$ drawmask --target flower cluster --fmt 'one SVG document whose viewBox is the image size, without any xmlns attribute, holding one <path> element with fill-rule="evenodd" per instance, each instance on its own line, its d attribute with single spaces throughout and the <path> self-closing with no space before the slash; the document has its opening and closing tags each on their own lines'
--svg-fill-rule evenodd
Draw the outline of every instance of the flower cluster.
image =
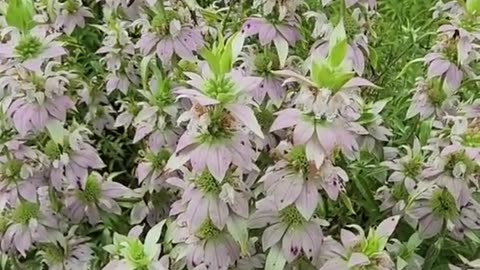
<svg viewBox="0 0 480 270">
<path fill-rule="evenodd" d="M 152 270 L 316 270 L 462 269 L 477 266 L 480 246 L 480 106 L 477 71 L 480 58 L 480 0 L 437 2 L 431 21 L 422 31 L 439 26 L 418 39 L 438 35 L 425 44 L 425 56 L 407 63 L 398 76 L 407 78 L 412 91 L 387 92 L 384 76 L 416 43 L 418 29 L 411 30 L 414 43 L 391 62 L 379 57 L 384 41 L 376 30 L 392 3 L 373 0 L 267 1 L 86 0 L 13 0 L 0 4 L 0 240 L 1 269 L 49 269 L 68 270 L 111 269 Z M 406 76 L 414 63 L 423 63 L 423 75 Z"/>
</svg>

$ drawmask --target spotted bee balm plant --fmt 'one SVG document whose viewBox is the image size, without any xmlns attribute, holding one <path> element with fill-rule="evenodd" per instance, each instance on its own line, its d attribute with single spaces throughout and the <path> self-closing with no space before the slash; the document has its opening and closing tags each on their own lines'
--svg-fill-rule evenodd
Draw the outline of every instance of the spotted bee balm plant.
<svg viewBox="0 0 480 270">
<path fill-rule="evenodd" d="M 0 269 L 109 270 L 440 270 L 480 270 L 480 83 L 480 0 L 467 0 L 149 0 L 0 0 Z"/>
</svg>

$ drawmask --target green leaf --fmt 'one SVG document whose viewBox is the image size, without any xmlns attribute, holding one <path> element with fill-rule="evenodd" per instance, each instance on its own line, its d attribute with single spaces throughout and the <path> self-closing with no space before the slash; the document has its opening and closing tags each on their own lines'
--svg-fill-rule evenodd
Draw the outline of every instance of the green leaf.
<svg viewBox="0 0 480 270">
<path fill-rule="evenodd" d="M 275 46 L 278 54 L 279 60 L 280 68 L 283 68 L 285 64 L 288 54 L 289 49 L 289 45 L 287 41 L 285 39 L 281 38 L 275 38 L 274 41 Z"/>
<path fill-rule="evenodd" d="M 408 249 L 414 251 L 423 241 L 418 233 L 415 233 L 411 235 L 407 243 L 407 245 Z"/>
<path fill-rule="evenodd" d="M 427 121 L 423 121 L 420 125 L 418 137 L 421 144 L 422 145 L 426 145 L 429 138 L 430 138 L 431 130 L 432 132 L 433 119 L 431 119 Z"/>
<path fill-rule="evenodd" d="M 265 270 L 283 270 L 286 263 L 286 260 L 283 255 L 281 250 L 278 245 L 274 245 L 276 246 L 271 247 L 266 259 L 265 268 Z"/>
<path fill-rule="evenodd" d="M 347 53 L 348 47 L 347 39 L 343 39 L 336 44 L 331 48 L 330 53 L 328 57 L 328 62 L 331 67 L 336 67 L 340 66 L 343 62 Z"/>
<path fill-rule="evenodd" d="M 312 63 L 311 72 L 312 81 L 319 87 L 324 87 L 329 84 L 333 84 L 333 80 L 332 82 L 330 82 L 333 76 L 333 73 L 326 63 L 322 63 L 321 61 L 317 61 Z"/>
<path fill-rule="evenodd" d="M 466 233 L 465 234 L 469 239 L 478 244 L 480 244 L 480 238 L 473 232 L 469 230 L 468 230 L 464 232 Z"/>
<path fill-rule="evenodd" d="M 233 217 L 227 221 L 227 228 L 231 235 L 240 245 L 242 254 L 246 255 L 249 254 L 249 244 L 248 233 L 247 224 L 246 220 L 239 217 Z"/>
<path fill-rule="evenodd" d="M 140 64 L 140 69 L 142 84 L 144 90 L 148 89 L 148 76 L 149 68 L 151 60 L 153 57 L 153 55 L 150 55 L 143 58 Z"/>
<path fill-rule="evenodd" d="M 364 199 L 367 206 L 366 210 L 372 214 L 374 214 L 378 213 L 378 207 L 373 195 L 369 188 L 366 184 L 366 182 L 365 178 L 361 177 L 361 176 L 357 174 L 352 177 L 352 180 L 355 185 Z"/>
<path fill-rule="evenodd" d="M 437 259 L 443 246 L 444 239 L 443 238 L 439 238 L 433 245 L 431 245 L 427 251 L 425 258 L 424 264 L 422 269 L 424 270 L 428 270 L 433 269 L 433 266 Z"/>
<path fill-rule="evenodd" d="M 167 220 L 162 220 L 162 221 L 151 228 L 147 234 L 145 239 L 145 243 L 144 246 L 146 251 L 151 251 L 149 252 L 155 251 L 158 246 L 158 244 L 157 243 L 161 235 L 163 227 L 166 221 Z"/>
<path fill-rule="evenodd" d="M 7 10 L 5 17 L 8 25 L 18 28 L 21 31 L 25 32 L 31 29 L 35 26 L 33 19 L 35 13 L 33 1 L 29 0 L 10 0 L 8 5 Z"/>
<path fill-rule="evenodd" d="M 346 194 L 342 192 L 341 194 L 340 192 L 340 198 L 343 203 L 347 208 L 348 209 L 350 214 L 356 214 L 355 209 L 354 211 L 353 206 L 351 201 Z"/>
<path fill-rule="evenodd" d="M 50 136 L 52 140 L 56 143 L 60 145 L 63 145 L 65 136 L 66 136 L 66 132 L 64 128 L 63 127 L 63 123 L 57 120 L 49 120 L 46 126 Z"/>
<path fill-rule="evenodd" d="M 405 268 L 408 264 L 405 260 L 400 257 L 397 257 L 397 261 L 396 265 L 398 270 L 401 270 Z"/>
<path fill-rule="evenodd" d="M 231 56 L 234 62 L 236 60 L 239 54 L 240 54 L 244 44 L 245 39 L 245 35 L 241 33 L 237 33 L 237 34 L 230 38 L 231 45 Z"/>
<path fill-rule="evenodd" d="M 377 69 L 378 65 L 378 55 L 375 49 L 374 48 L 370 48 L 369 51 L 369 57 L 370 63 L 374 69 Z"/>
</svg>

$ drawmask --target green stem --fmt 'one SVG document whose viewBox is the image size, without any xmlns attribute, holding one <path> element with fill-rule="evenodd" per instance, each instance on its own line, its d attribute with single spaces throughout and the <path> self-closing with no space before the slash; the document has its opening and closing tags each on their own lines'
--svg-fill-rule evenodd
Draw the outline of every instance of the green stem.
<svg viewBox="0 0 480 270">
<path fill-rule="evenodd" d="M 229 8 L 225 17 L 222 22 L 221 30 L 222 34 L 224 30 L 225 30 L 226 24 L 228 20 L 233 9 L 233 8 L 235 1 L 233 0 L 231 0 L 229 4 Z"/>
<path fill-rule="evenodd" d="M 159 11 L 163 16 L 166 16 L 164 4 L 164 0 L 159 0 L 158 2 L 157 0 Z"/>
</svg>

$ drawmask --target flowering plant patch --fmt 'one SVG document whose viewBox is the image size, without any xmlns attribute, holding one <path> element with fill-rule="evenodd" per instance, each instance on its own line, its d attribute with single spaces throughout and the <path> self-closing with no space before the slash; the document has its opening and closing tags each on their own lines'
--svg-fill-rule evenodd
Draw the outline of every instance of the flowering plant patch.
<svg viewBox="0 0 480 270">
<path fill-rule="evenodd" d="M 0 0 L 0 270 L 36 269 L 71 270 L 381 270 L 480 269 L 480 77 L 480 0 L 69 0 Z"/>
</svg>

